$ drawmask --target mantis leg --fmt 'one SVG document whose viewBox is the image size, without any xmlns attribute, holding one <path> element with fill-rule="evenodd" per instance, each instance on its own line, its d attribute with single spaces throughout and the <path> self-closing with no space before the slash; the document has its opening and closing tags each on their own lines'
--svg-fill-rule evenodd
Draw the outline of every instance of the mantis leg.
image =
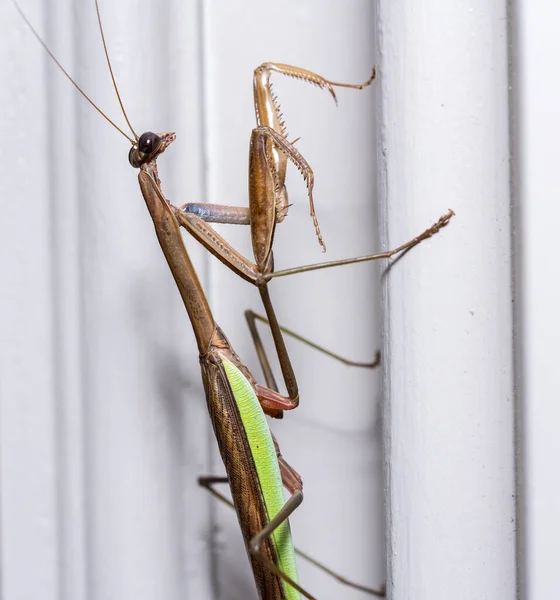
<svg viewBox="0 0 560 600">
<path fill-rule="evenodd" d="M 278 514 L 251 542 L 250 551 L 261 559 L 271 570 L 294 586 L 308 599 L 313 600 L 315 599 L 284 575 L 277 566 L 264 556 L 260 550 L 264 542 L 279 525 L 293 513 L 303 500 L 302 490 L 291 490 L 286 486 L 292 495 Z M 371 588 L 351 581 L 295 547 L 296 554 L 335 579 L 342 584 L 370 595 L 382 598 L 386 597 L 385 586 L 379 589 Z M 214 486 L 218 484 L 228 484 L 228 478 L 224 476 L 203 476 L 198 479 L 199 485 L 209 491 L 213 496 L 226 505 L 234 509 L 232 502 L 224 495 L 217 491 Z"/>
<path fill-rule="evenodd" d="M 375 77 L 375 69 L 373 69 L 372 75 L 366 82 L 357 85 L 330 81 L 311 71 L 290 65 L 269 62 L 261 65 L 254 71 L 253 85 L 254 95 L 255 114 L 258 125 L 262 125 L 272 128 L 286 139 L 289 139 L 278 100 L 273 91 L 270 79 L 272 72 L 297 79 L 329 91 L 336 104 L 337 100 L 333 87 L 342 87 L 360 90 L 370 85 Z M 286 196 L 284 187 L 287 163 L 286 158 L 277 152 L 273 152 L 273 166 L 278 178 L 278 190 Z M 287 208 L 287 196 L 284 204 Z"/>
<path fill-rule="evenodd" d="M 263 316 L 258 314 L 251 310 L 245 310 L 245 316 L 250 332 L 259 360 L 267 386 L 272 389 L 277 389 L 274 377 L 256 322 L 259 321 L 268 325 L 269 321 Z M 376 352 L 374 360 L 369 362 L 355 361 L 342 356 L 327 349 L 283 326 L 278 327 L 285 334 L 330 357 L 349 366 L 352 366 L 371 369 L 376 368 L 381 363 L 381 354 L 379 350 Z"/>
<path fill-rule="evenodd" d="M 263 563 L 267 569 L 282 579 L 300 592 L 303 596 L 309 600 L 316 600 L 316 598 L 310 594 L 288 576 L 271 560 L 262 551 L 262 547 L 267 538 L 272 534 L 274 530 L 290 516 L 303 500 L 303 495 L 301 491 L 295 491 L 274 519 L 268 523 L 266 527 L 249 542 L 249 552 Z M 232 508 L 235 508 L 232 502 L 222 494 L 213 488 L 214 484 L 228 483 L 228 477 L 223 477 L 204 476 L 198 478 L 198 483 L 209 491 L 212 495 L 225 504 Z M 269 527 L 274 524 L 272 528 Z"/>
<path fill-rule="evenodd" d="M 257 396 L 265 413 L 272 417 L 279 418 L 283 417 L 281 411 L 296 408 L 298 404 L 294 402 L 294 405 L 283 405 L 273 400 L 277 396 L 285 403 L 285 397 L 279 394 L 277 384 L 261 337 L 255 322 L 259 320 L 269 325 L 269 320 L 247 309 L 245 315 L 266 383 L 266 388 L 257 384 L 256 388 Z M 276 326 L 278 330 L 335 359 L 347 365 L 365 368 L 375 368 L 381 363 L 381 354 L 378 350 L 374 360 L 370 362 L 359 362 L 350 360 L 322 347 L 292 331 L 280 325 L 276 322 Z M 280 339 L 289 361 L 283 338 Z"/>
<path fill-rule="evenodd" d="M 203 245 L 227 266 L 235 270 L 235 266 L 230 264 L 228 253 L 232 246 L 211 226 L 205 226 L 199 221 L 229 224 L 250 224 L 254 258 L 262 274 L 267 265 L 276 223 L 281 222 L 287 213 L 287 195 L 283 182 L 274 167 L 273 151 L 280 153 L 286 160 L 290 160 L 302 175 L 307 188 L 311 215 L 320 244 L 324 247 L 315 211 L 313 198 L 314 174 L 309 164 L 295 146 L 273 128 L 266 126 L 259 126 L 252 131 L 249 154 L 249 208 L 199 203 L 187 203 L 175 209 L 176 217 L 181 225 Z"/>
<path fill-rule="evenodd" d="M 272 89 L 270 77 L 273 72 L 311 84 L 328 91 L 337 103 L 334 87 L 340 87 L 361 90 L 370 85 L 375 77 L 375 68 L 368 80 L 360 84 L 351 84 L 331 81 L 309 70 L 285 64 L 268 62 L 261 65 L 255 69 L 253 78 L 255 113 L 258 126 L 257 130 L 268 131 L 270 136 L 275 135 L 275 148 L 268 148 L 272 161 L 270 167 L 275 172 L 278 196 L 276 200 L 276 222 L 281 222 L 287 213 L 288 205 L 287 195 L 284 187 L 287 163 L 291 159 L 305 177 L 311 170 L 299 152 L 295 149 L 294 142 L 288 142 L 286 127 L 282 117 L 278 100 Z M 208 222 L 250 225 L 250 210 L 245 207 L 235 207 L 223 205 L 210 205 L 203 203 L 187 203 L 181 209 L 187 213 L 193 213 Z M 319 238 L 322 243 L 313 205 L 312 197 L 310 194 L 310 207 Z"/>
<path fill-rule="evenodd" d="M 267 569 L 282 579 L 297 590 L 309 600 L 317 600 L 312 596 L 298 584 L 283 572 L 263 551 L 263 546 L 266 541 L 280 525 L 284 524 L 303 501 L 303 493 L 297 489 L 290 497 L 274 518 L 270 520 L 264 528 L 250 540 L 248 547 L 251 554 L 260 560 Z"/>
<path fill-rule="evenodd" d="M 180 208 L 181 212 L 193 214 L 197 216 L 206 222 L 226 224 L 250 225 L 250 209 L 246 207 L 224 205 L 205 203 L 197 203 L 193 202 L 184 204 Z"/>
<path fill-rule="evenodd" d="M 279 445 L 273 433 L 271 433 L 276 452 L 277 459 L 279 464 L 282 481 L 284 488 L 288 490 L 290 494 L 293 494 L 296 490 L 303 491 L 302 479 L 298 472 L 284 459 L 281 453 Z"/>
<path fill-rule="evenodd" d="M 257 119 L 265 120 L 266 116 L 262 111 L 268 107 L 270 99 L 277 104 L 277 100 L 271 92 L 271 86 L 269 81 L 271 72 L 275 72 L 290 77 L 315 85 L 322 89 L 326 89 L 337 103 L 337 99 L 333 88 L 338 87 L 349 88 L 359 90 L 363 89 L 371 84 L 376 76 L 375 67 L 369 79 L 360 84 L 351 84 L 331 81 L 311 71 L 302 68 L 280 63 L 267 62 L 255 69 L 254 76 L 255 101 L 256 107 Z M 271 95 L 268 98 L 258 97 L 258 93 L 263 94 L 267 93 Z"/>
<path fill-rule="evenodd" d="M 253 132 L 250 149 L 250 157 L 254 155 L 255 135 L 265 135 L 271 137 L 273 143 L 268 145 L 266 152 L 269 163 L 267 168 L 274 177 L 274 195 L 265 194 L 266 208 L 275 208 L 274 223 L 279 223 L 286 217 L 289 205 L 285 183 L 287 161 L 291 160 L 305 178 L 308 188 L 310 211 L 319 241 L 324 250 L 326 249 L 320 233 L 312 197 L 313 174 L 308 164 L 295 147 L 295 142 L 288 142 L 286 127 L 282 116 L 278 99 L 271 88 L 270 77 L 273 72 L 311 84 L 328 91 L 337 104 L 337 98 L 333 87 L 340 87 L 361 90 L 370 85 L 376 77 L 375 68 L 368 80 L 360 84 L 353 84 L 331 81 L 309 70 L 290 65 L 267 62 L 255 69 L 253 78 L 255 113 L 258 127 Z M 208 222 L 250 225 L 250 215 L 254 215 L 254 210 L 243 207 L 220 205 L 210 205 L 203 203 L 187 203 L 180 209 L 186 213 L 191 213 Z M 253 161 L 250 161 L 250 187 L 253 181 L 254 171 Z M 250 202 L 255 199 L 250 189 Z M 275 197 L 275 203 L 270 202 L 271 197 Z M 261 174 L 256 173 L 257 183 Z M 256 168 L 263 169 L 262 163 Z M 255 254 L 258 263 L 260 258 Z M 265 243 L 272 241 L 267 239 Z"/>
<path fill-rule="evenodd" d="M 268 281 L 274 278 L 281 277 L 323 269 L 340 266 L 382 259 L 389 259 L 398 254 L 403 255 L 417 245 L 439 232 L 443 227 L 447 226 L 450 220 L 455 215 L 454 210 L 450 209 L 447 213 L 441 216 L 439 220 L 422 233 L 411 240 L 393 249 L 381 253 L 353 258 L 307 265 L 268 273 L 264 277 Z"/>
</svg>

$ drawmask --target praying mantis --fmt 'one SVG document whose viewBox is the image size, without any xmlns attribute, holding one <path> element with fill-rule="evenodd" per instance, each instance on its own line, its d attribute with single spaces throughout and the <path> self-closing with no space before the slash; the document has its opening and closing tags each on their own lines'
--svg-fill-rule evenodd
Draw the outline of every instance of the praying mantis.
<svg viewBox="0 0 560 600">
<path fill-rule="evenodd" d="M 148 165 L 148 176 L 152 177 L 152 181 L 155 182 L 155 186 L 149 179 L 143 178 L 144 192 L 144 196 L 147 196 L 149 200 L 153 202 L 155 198 L 161 200 L 161 198 L 158 193 L 159 187 L 156 180 L 157 176 L 157 171 L 154 171 L 155 161 L 153 165 Z M 192 278 L 192 275 L 185 277 L 179 274 L 177 276 L 181 282 L 190 277 Z M 172 236 L 178 244 L 178 238 L 176 232 Z M 160 217 L 152 215 L 155 221 Z M 175 265 L 174 269 L 176 270 L 179 268 Z M 155 174 L 156 178 L 151 176 Z M 175 217 L 181 217 L 180 214 Z M 157 226 L 155 230 L 158 230 Z M 161 205 L 164 206 L 163 202 Z"/>
</svg>

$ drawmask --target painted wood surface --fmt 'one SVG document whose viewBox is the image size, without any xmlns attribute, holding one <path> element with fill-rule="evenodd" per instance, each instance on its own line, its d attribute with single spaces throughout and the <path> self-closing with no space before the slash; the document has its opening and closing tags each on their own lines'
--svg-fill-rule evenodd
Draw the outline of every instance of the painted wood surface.
<svg viewBox="0 0 560 600">
<path fill-rule="evenodd" d="M 383 76 L 381 83 L 380 206 L 383 246 L 389 247 L 419 232 L 450 207 L 457 213 L 448 228 L 383 272 L 385 381 L 385 442 L 387 473 L 389 597 L 395 600 L 459 600 L 476 597 L 503 599 L 516 597 L 516 517 L 513 342 L 509 118 L 508 27 L 507 2 L 475 2 L 453 3 L 396 1 L 380 1 L 377 39 Z"/>
</svg>

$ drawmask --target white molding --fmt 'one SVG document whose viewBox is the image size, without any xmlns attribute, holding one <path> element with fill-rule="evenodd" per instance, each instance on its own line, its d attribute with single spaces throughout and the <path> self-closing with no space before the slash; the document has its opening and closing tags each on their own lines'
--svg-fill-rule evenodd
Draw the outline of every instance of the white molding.
<svg viewBox="0 0 560 600">
<path fill-rule="evenodd" d="M 419 233 L 451 207 L 457 215 L 446 229 L 387 268 L 384 274 L 384 335 L 386 420 L 384 429 L 387 471 L 389 597 L 395 600 L 429 600 L 516 597 L 513 349 L 509 172 L 508 41 L 506 2 L 441 3 L 435 0 L 420 3 L 403 0 L 382 0 L 379 5 L 378 36 L 381 71 L 381 176 L 380 187 L 382 246 L 390 248 Z"/>
<path fill-rule="evenodd" d="M 525 537 L 526 542 L 527 596 L 530 600 L 556 596 L 558 587 L 558 539 L 560 535 L 560 506 L 558 500 L 560 477 L 557 464 L 560 451 L 558 424 L 560 416 L 560 380 L 557 358 L 560 339 L 560 319 L 558 313 L 560 293 L 555 262 L 557 253 L 558 224 L 560 217 L 557 174 L 558 168 L 557 151 L 560 128 L 558 114 L 560 90 L 555 73 L 560 41 L 556 25 L 560 17 L 559 6 L 553 3 L 523 1 L 518 3 L 516 21 L 519 77 L 514 88 L 517 105 L 518 130 L 517 147 L 520 217 L 518 235 L 523 277 L 520 281 L 523 338 L 519 349 L 523 370 L 520 382 L 523 392 L 524 477 L 523 496 L 526 520 Z"/>
</svg>

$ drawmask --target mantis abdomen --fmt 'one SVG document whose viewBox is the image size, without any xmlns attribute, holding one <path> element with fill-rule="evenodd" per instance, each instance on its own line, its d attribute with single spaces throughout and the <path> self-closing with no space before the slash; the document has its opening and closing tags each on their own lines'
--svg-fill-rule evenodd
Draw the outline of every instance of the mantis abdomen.
<svg viewBox="0 0 560 600">
<path fill-rule="evenodd" d="M 201 357 L 201 365 L 210 416 L 231 487 L 231 491 L 246 546 L 278 513 L 285 503 L 282 481 L 274 444 L 266 419 L 251 384 L 237 366 L 222 354 L 223 348 Z M 266 556 L 294 581 L 298 581 L 294 550 L 288 521 L 284 521 L 273 532 L 262 549 Z M 301 598 L 299 592 L 265 568 L 261 561 L 248 551 L 258 591 L 261 598 L 296 600 Z"/>
</svg>

